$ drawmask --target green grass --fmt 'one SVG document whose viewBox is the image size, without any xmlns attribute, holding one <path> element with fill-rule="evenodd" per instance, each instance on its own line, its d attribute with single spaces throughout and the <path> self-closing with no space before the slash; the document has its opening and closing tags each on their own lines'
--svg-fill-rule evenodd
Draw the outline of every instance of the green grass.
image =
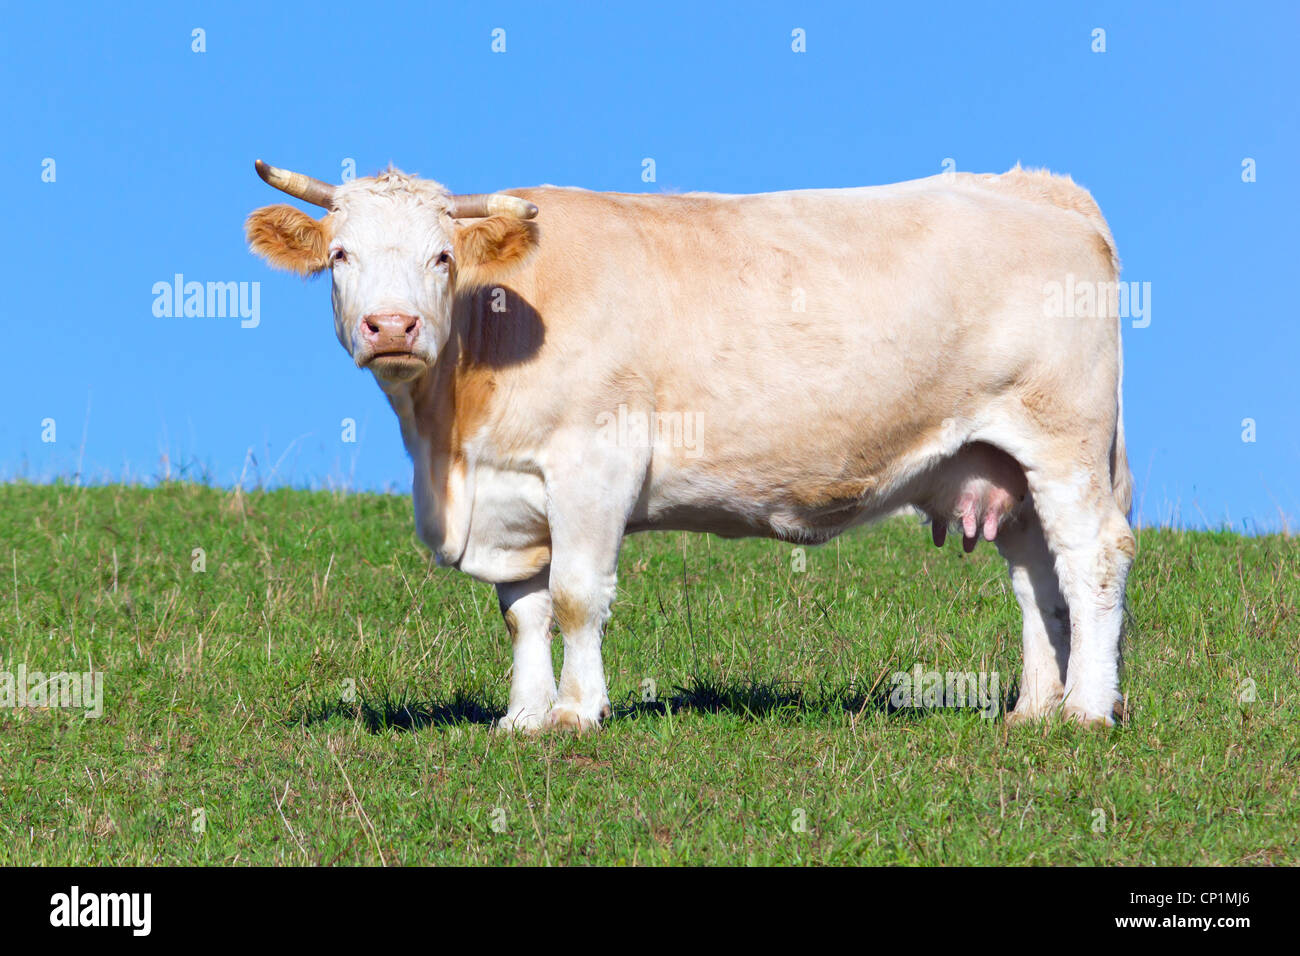
<svg viewBox="0 0 1300 956">
<path fill-rule="evenodd" d="M 807 552 L 805 573 L 793 572 L 790 545 L 671 534 L 630 537 L 621 560 L 620 590 L 604 653 L 616 716 L 600 734 L 519 739 L 491 733 L 487 721 L 504 710 L 509 647 L 491 587 L 431 566 L 414 537 L 409 499 L 282 490 L 238 495 L 193 485 L 83 487 L 0 485 L 0 670 L 104 671 L 103 718 L 57 709 L 0 709 L 0 864 L 439 863 L 1298 864 L 1300 826 L 1300 544 L 1290 537 L 1143 530 L 1131 585 L 1125 684 L 1131 716 L 1126 726 L 1102 732 L 1056 723 L 1015 730 L 965 709 L 888 710 L 889 674 L 912 667 L 1000 673 L 1010 694 L 1020 663 L 1018 612 L 994 549 L 935 551 L 924 528 L 900 519 Z M 192 548 L 205 549 L 206 571 L 192 572 Z M 643 681 L 655 682 L 655 702 L 643 701 Z M 1255 684 L 1255 701 L 1240 700 L 1245 680 Z"/>
</svg>

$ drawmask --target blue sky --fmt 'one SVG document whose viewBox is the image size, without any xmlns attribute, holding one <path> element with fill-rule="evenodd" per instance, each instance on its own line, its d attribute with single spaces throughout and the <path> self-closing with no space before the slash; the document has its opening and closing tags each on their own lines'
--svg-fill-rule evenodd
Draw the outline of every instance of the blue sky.
<svg viewBox="0 0 1300 956">
<path fill-rule="evenodd" d="M 245 250 L 241 223 L 251 209 L 280 199 L 253 174 L 254 157 L 337 182 L 348 159 L 363 176 L 391 162 L 467 192 L 551 182 L 622 191 L 703 190 L 738 192 L 883 183 L 940 173 L 947 158 L 960 170 L 1002 171 L 1016 162 L 1072 173 L 1100 202 L 1120 246 L 1126 281 L 1151 283 L 1149 326 L 1125 329 L 1127 432 L 1144 521 L 1268 528 L 1300 517 L 1300 335 L 1295 294 L 1300 136 L 1295 38 L 1300 34 L 1300 5 L 1102 4 L 649 4 L 295 4 L 11 5 L 0 41 L 8 215 L 3 232 L 8 360 L 0 392 L 0 479 L 156 480 L 165 470 L 230 486 L 237 481 L 409 489 L 410 473 L 392 413 L 368 374 L 354 370 L 333 336 L 328 285 L 273 272 Z M 238 318 L 156 317 L 154 286 L 180 272 L 189 281 L 260 282 L 259 325 L 245 329 Z M 343 442 L 342 419 L 356 420 L 357 442 Z M 657 182 L 641 181 L 644 158 L 655 159 Z M 791 51 L 793 29 L 805 30 L 806 53 Z M 495 28 L 505 30 L 505 53 L 491 51 Z M 1105 52 L 1093 52 L 1095 28 L 1105 29 Z M 203 29 L 206 52 L 192 51 L 194 29 Z M 1257 181 L 1241 178 L 1248 157 Z"/>
</svg>

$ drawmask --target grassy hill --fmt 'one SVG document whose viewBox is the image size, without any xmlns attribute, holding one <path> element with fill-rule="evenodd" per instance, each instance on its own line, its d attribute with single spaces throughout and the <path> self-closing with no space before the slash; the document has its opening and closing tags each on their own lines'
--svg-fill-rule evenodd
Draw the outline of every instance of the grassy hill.
<svg viewBox="0 0 1300 956">
<path fill-rule="evenodd" d="M 491 587 L 431 565 L 414 536 L 408 498 L 284 490 L 236 494 L 193 485 L 82 488 L 0 485 L 0 670 L 104 672 L 102 717 L 67 709 L 0 708 L 0 863 L 912 863 L 1300 864 L 1300 544 L 1294 538 L 1143 530 L 1131 584 L 1125 674 L 1130 720 L 1106 733 L 1056 723 L 1014 730 L 969 708 L 891 709 L 886 700 L 896 670 L 997 672 L 1009 698 L 1020 668 L 1019 613 L 994 548 L 934 550 L 927 529 L 899 519 L 807 552 L 801 573 L 788 544 L 666 534 L 629 538 L 604 656 L 616 716 L 600 734 L 519 739 L 491 733 L 489 722 L 504 710 L 510 646 Z"/>
</svg>

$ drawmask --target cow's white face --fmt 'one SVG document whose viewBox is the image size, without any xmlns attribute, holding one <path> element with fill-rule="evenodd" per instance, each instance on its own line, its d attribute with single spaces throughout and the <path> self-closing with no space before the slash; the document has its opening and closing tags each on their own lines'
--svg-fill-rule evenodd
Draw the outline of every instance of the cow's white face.
<svg viewBox="0 0 1300 956">
<path fill-rule="evenodd" d="M 370 369 L 384 386 L 413 380 L 435 363 L 450 337 L 454 293 L 495 281 L 525 259 L 536 245 L 537 232 L 534 224 L 505 216 L 489 216 L 464 225 L 450 217 L 450 195 L 440 184 L 391 170 L 376 177 L 356 180 L 335 188 L 331 212 L 319 221 L 288 205 L 267 206 L 251 214 L 246 225 L 250 247 L 274 265 L 311 276 L 328 268 L 332 275 L 332 297 L 336 335 L 358 367 Z"/>
<path fill-rule="evenodd" d="M 401 381 L 417 376 L 437 359 L 450 334 L 455 225 L 447 213 L 445 196 L 418 183 L 397 184 L 397 188 L 382 188 L 373 180 L 356 188 L 355 182 L 338 190 L 332 219 L 333 235 L 326 249 L 333 280 L 332 295 L 336 335 L 359 367 L 370 369 L 382 382 Z"/>
</svg>

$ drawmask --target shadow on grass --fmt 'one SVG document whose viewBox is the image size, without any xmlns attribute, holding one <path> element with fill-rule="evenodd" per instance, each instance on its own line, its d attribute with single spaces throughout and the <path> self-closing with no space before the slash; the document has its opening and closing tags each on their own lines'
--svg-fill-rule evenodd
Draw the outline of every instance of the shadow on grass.
<svg viewBox="0 0 1300 956">
<path fill-rule="evenodd" d="M 794 683 L 775 681 L 719 681 L 707 678 L 695 678 L 685 687 L 675 687 L 673 695 L 651 701 L 628 700 L 614 707 L 614 718 L 664 714 L 669 708 L 674 715 L 689 712 L 736 715 L 751 720 L 765 719 L 774 715 L 792 716 L 878 713 L 899 720 L 918 720 L 956 714 L 973 708 L 895 706 L 891 699 L 891 687 L 881 686 L 865 691 L 852 686 L 807 688 Z M 998 702 L 1004 712 L 1017 699 L 1014 687 L 1012 693 Z"/>
<path fill-rule="evenodd" d="M 292 718 L 293 723 L 309 725 L 337 718 L 361 722 L 369 732 L 378 733 L 389 729 L 416 730 L 431 726 L 468 725 L 490 725 L 504 714 L 504 709 L 496 706 L 482 694 L 459 690 L 447 700 L 417 701 L 387 697 L 375 700 L 359 699 L 354 702 L 315 702 Z"/>
<path fill-rule="evenodd" d="M 890 699 L 891 688 L 884 686 L 864 692 L 851 686 L 832 688 L 806 688 L 795 683 L 775 681 L 721 681 L 709 678 L 694 678 L 687 687 L 677 686 L 671 695 L 647 702 L 628 698 L 614 705 L 612 720 L 686 713 L 729 714 L 750 720 L 821 715 L 878 713 L 896 720 L 915 721 L 969 712 L 972 708 L 936 707 L 896 707 Z M 481 692 L 459 691 L 446 700 L 418 701 L 390 697 L 352 702 L 315 702 L 291 718 L 292 723 L 310 725 L 337 718 L 361 722 L 369 732 L 378 733 L 391 729 L 408 730 L 455 725 L 491 725 L 505 713 Z M 1004 712 L 1016 701 L 1015 688 L 1000 703 Z"/>
</svg>

